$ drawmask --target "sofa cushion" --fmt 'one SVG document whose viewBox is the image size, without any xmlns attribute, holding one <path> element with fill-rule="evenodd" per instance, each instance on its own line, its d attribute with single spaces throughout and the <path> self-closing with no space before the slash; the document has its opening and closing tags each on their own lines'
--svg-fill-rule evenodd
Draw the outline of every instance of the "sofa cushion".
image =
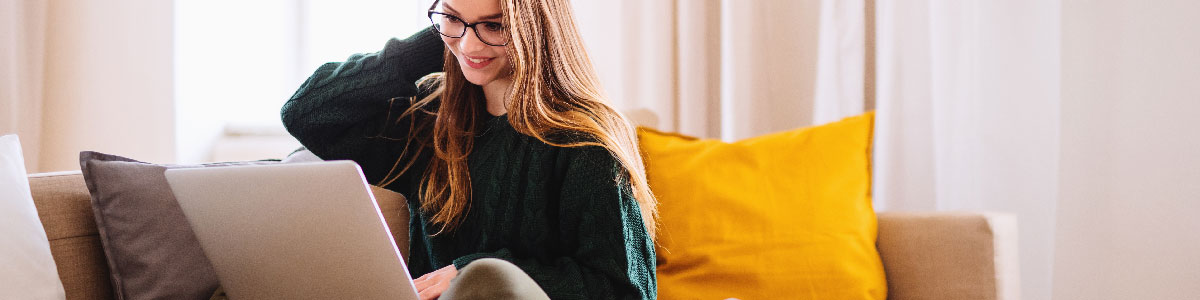
<svg viewBox="0 0 1200 300">
<path fill-rule="evenodd" d="M 65 295 L 52 254 L 45 230 L 40 220 L 31 192 L 20 144 L 16 135 L 0 136 L 0 267 L 0 299 L 64 299 Z"/>
<path fill-rule="evenodd" d="M 660 297 L 664 299 L 779 299 L 885 299 L 886 285 L 881 261 L 875 246 L 877 226 L 869 195 L 869 155 L 873 115 L 869 113 L 826 125 L 772 134 L 733 143 L 700 139 L 646 129 L 638 130 L 650 185 L 659 200 L 661 224 L 658 239 L 658 280 Z"/>
</svg>

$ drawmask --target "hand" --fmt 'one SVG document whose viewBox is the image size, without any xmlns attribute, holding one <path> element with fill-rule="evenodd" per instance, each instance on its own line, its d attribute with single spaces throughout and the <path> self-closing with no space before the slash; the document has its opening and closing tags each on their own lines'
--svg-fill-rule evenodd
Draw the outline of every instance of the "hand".
<svg viewBox="0 0 1200 300">
<path fill-rule="evenodd" d="M 456 277 L 458 272 L 455 266 L 452 264 L 432 272 L 424 275 L 414 280 L 414 283 L 421 300 L 430 300 L 437 299 L 448 287 L 452 279 Z"/>
</svg>

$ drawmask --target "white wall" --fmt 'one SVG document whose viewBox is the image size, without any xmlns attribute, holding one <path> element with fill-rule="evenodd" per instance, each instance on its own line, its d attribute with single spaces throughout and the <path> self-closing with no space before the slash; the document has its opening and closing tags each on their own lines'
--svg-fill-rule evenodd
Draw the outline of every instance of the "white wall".
<svg viewBox="0 0 1200 300">
<path fill-rule="evenodd" d="M 1062 1 L 1063 64 L 1061 169 L 1054 285 L 1054 299 L 1197 299 L 1200 295 L 1200 117 L 1200 17 L 1200 1 L 1185 0 L 1161 1 Z"/>
<path fill-rule="evenodd" d="M 170 162 L 174 160 L 173 72 L 172 49 L 173 1 L 146 0 L 92 1 L 62 0 L 49 2 L 48 15 L 45 74 L 45 102 L 43 108 L 42 146 L 39 172 L 78 170 L 78 152 L 84 150 L 101 151 L 153 162 Z"/>
</svg>

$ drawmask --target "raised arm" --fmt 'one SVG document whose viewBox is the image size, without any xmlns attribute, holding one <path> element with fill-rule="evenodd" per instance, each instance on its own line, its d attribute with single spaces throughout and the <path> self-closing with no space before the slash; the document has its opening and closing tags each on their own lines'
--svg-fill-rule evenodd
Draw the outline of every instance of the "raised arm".
<svg viewBox="0 0 1200 300">
<path fill-rule="evenodd" d="M 396 122 L 396 117 L 409 107 L 409 98 L 419 93 L 416 81 L 424 76 L 442 70 L 444 45 L 436 33 L 427 28 L 405 39 L 390 39 L 382 51 L 352 55 L 344 62 L 327 63 L 318 68 L 284 105 L 281 110 L 283 122 L 288 131 L 317 156 L 326 160 L 352 160 L 358 163 L 371 183 L 378 183 L 394 165 L 407 136 L 406 122 Z"/>
</svg>

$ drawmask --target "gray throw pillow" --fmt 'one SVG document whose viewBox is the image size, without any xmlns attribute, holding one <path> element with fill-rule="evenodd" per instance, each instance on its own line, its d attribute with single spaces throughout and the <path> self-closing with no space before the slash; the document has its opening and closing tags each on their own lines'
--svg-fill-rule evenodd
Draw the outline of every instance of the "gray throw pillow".
<svg viewBox="0 0 1200 300">
<path fill-rule="evenodd" d="M 179 206 L 164 176 L 164 171 L 173 168 L 194 168 L 198 167 L 278 163 L 267 161 L 208 164 L 202 165 L 161 165 L 142 162 L 123 157 L 94 152 L 80 152 L 80 164 L 89 193 L 101 241 L 107 258 L 116 299 L 208 299 L 218 287 L 217 278 Z"/>
</svg>

